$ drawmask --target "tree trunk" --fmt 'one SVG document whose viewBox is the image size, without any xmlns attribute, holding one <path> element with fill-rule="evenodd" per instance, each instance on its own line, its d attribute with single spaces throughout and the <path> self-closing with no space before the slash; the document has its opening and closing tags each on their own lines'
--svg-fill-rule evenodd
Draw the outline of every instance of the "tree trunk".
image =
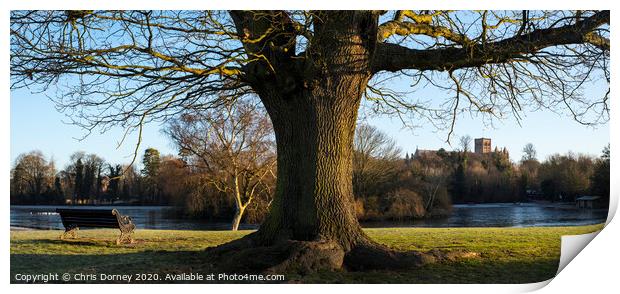
<svg viewBox="0 0 620 294">
<path fill-rule="evenodd" d="M 364 236 L 357 221 L 353 208 L 352 171 L 352 143 L 359 102 L 359 85 L 366 82 L 358 75 L 354 83 L 358 85 L 352 96 L 349 89 L 334 90 L 318 88 L 298 98 L 287 114 L 274 120 L 274 128 L 276 135 L 278 156 L 277 184 L 275 197 L 266 221 L 261 225 L 258 235 L 261 241 L 268 244 L 279 239 L 287 239 L 305 241 L 336 240 L 346 251 L 353 246 Z"/>
<path fill-rule="evenodd" d="M 367 240 L 355 216 L 352 183 L 352 161 L 353 141 L 359 105 L 371 75 L 370 62 L 374 49 L 377 22 L 374 14 L 360 12 L 343 12 L 342 15 L 326 17 L 324 22 L 316 24 L 313 46 L 307 49 L 307 59 L 303 66 L 303 73 L 290 91 L 278 86 L 259 88 L 259 94 L 272 120 L 277 142 L 277 187 L 269 215 L 258 231 L 258 239 L 265 244 L 284 239 L 307 241 L 334 241 L 347 252 L 358 243 Z"/>
<path fill-rule="evenodd" d="M 223 269 L 239 269 L 241 263 L 247 268 L 277 271 L 294 269 L 304 271 L 347 268 L 360 269 L 415 266 L 423 262 L 425 255 L 415 252 L 399 254 L 371 241 L 362 230 L 355 215 L 352 176 L 353 141 L 359 105 L 371 75 L 370 62 L 376 42 L 377 15 L 367 12 L 346 11 L 342 12 L 322 12 L 333 14 L 328 17 L 316 16 L 325 22 L 316 21 L 313 43 L 307 50 L 305 60 L 292 67 L 291 72 L 267 73 L 262 80 L 252 81 L 252 87 L 259 95 L 272 121 L 277 141 L 277 186 L 269 214 L 257 232 L 239 240 L 218 247 L 213 252 L 215 256 L 225 255 Z"/>
<path fill-rule="evenodd" d="M 236 208 L 232 223 L 232 227 L 231 230 L 233 231 L 237 231 L 239 227 L 245 208 L 246 207 L 236 207 Z"/>
<path fill-rule="evenodd" d="M 245 208 L 242 201 L 239 185 L 239 175 L 237 167 L 235 166 L 234 174 L 233 176 L 235 204 L 235 213 L 233 219 L 231 231 L 237 231 L 244 212 Z"/>
</svg>

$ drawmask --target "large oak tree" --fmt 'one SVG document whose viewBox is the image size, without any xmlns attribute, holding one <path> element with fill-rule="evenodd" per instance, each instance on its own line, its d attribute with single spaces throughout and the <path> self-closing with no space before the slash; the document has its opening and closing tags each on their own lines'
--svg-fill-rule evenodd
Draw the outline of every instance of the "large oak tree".
<svg viewBox="0 0 620 294">
<path fill-rule="evenodd" d="M 585 86 L 598 81 L 608 87 L 609 35 L 610 11 L 404 11 L 14 11 L 11 15 L 11 71 L 13 88 L 32 86 L 39 90 L 55 84 L 60 91 L 56 101 L 61 110 L 67 111 L 75 123 L 89 131 L 118 125 L 140 133 L 144 124 L 153 120 L 164 120 L 188 108 L 210 107 L 228 99 L 219 93 L 257 94 L 272 120 L 277 142 L 277 189 L 269 215 L 256 233 L 221 248 L 218 252 L 240 256 L 235 262 L 251 260 L 260 251 L 272 261 L 253 264 L 257 268 L 301 266 L 306 268 L 341 267 L 356 269 L 417 264 L 434 256 L 413 252 L 397 253 L 372 242 L 362 231 L 353 211 L 352 176 L 352 146 L 358 111 L 365 96 L 371 109 L 405 119 L 411 114 L 420 119 L 452 129 L 458 114 L 467 111 L 500 117 L 512 113 L 518 116 L 523 108 L 544 107 L 566 112 L 583 124 L 595 123 L 608 119 L 608 89 L 596 97 L 582 92 Z M 447 96 L 422 99 L 390 89 L 390 80 L 398 76 L 410 82 L 413 89 L 435 87 Z M 287 254 L 265 254 L 276 250 Z"/>
</svg>

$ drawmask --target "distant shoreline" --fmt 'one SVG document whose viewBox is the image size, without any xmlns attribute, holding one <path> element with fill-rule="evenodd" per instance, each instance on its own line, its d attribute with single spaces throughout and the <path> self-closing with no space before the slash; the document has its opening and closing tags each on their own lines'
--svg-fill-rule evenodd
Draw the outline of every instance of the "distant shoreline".
<svg viewBox="0 0 620 294">
<path fill-rule="evenodd" d="M 10 231 L 27 231 L 40 230 L 44 230 L 42 229 L 30 228 L 24 227 L 14 226 L 10 226 Z"/>
</svg>

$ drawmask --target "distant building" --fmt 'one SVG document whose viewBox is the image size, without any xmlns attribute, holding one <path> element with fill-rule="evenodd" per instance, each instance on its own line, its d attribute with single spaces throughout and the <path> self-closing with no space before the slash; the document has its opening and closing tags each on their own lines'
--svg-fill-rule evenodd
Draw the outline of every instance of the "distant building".
<svg viewBox="0 0 620 294">
<path fill-rule="evenodd" d="M 416 147 L 416 150 L 412 158 L 419 158 L 422 156 L 431 156 L 436 154 L 437 152 L 437 150 L 431 150 L 417 149 Z"/>
<path fill-rule="evenodd" d="M 489 138 L 476 138 L 475 141 L 475 153 L 480 154 L 484 154 L 491 153 L 492 148 L 491 145 L 491 139 Z"/>
<path fill-rule="evenodd" d="M 508 150 L 504 146 L 501 150 L 496 146 L 494 150 L 492 149 L 491 138 L 477 138 L 474 140 L 475 146 L 474 153 L 468 152 L 471 156 L 479 156 L 484 157 L 492 155 L 502 156 L 508 159 L 509 155 Z M 446 154 L 446 150 L 442 148 L 438 150 L 420 149 L 416 147 L 415 153 L 411 154 L 410 160 L 414 159 L 418 159 L 424 157 L 437 157 L 435 156 L 443 157 L 442 154 Z M 453 152 L 461 152 L 459 151 L 450 151 Z"/>
<path fill-rule="evenodd" d="M 577 198 L 576 197 L 576 202 L 577 208 L 586 208 L 591 209 L 604 208 L 604 204 L 600 196 L 582 196 Z"/>
<path fill-rule="evenodd" d="M 544 200 L 544 193 L 541 191 L 537 189 L 526 189 L 526 195 L 528 200 Z"/>
</svg>

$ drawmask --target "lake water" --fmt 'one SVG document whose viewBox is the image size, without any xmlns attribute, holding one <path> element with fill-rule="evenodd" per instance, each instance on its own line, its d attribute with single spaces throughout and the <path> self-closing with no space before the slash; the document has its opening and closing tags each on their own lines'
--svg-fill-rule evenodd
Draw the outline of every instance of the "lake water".
<svg viewBox="0 0 620 294">
<path fill-rule="evenodd" d="M 521 227 L 544 226 L 573 226 L 603 223 L 607 217 L 607 210 L 577 210 L 571 205 L 527 203 L 515 204 L 486 204 L 454 205 L 451 216 L 446 218 L 429 219 L 397 222 L 371 222 L 363 223 L 363 227 Z M 157 206 L 98 206 L 96 207 L 82 207 L 87 208 L 109 209 L 116 208 L 123 214 L 131 216 L 139 229 L 171 229 L 194 230 L 230 230 L 230 223 L 219 223 L 175 218 L 171 217 L 173 208 Z M 56 208 L 77 208 L 68 206 L 21 206 L 11 205 L 10 210 L 10 226 L 43 229 L 63 229 L 60 216 L 55 212 Z M 258 225 L 246 224 L 241 224 L 240 229 L 255 229 Z"/>
<path fill-rule="evenodd" d="M 576 209 L 574 205 L 560 204 L 520 203 L 515 204 L 511 203 L 499 203 L 497 204 L 470 204 L 454 205 L 451 215 L 446 218 L 426 219 L 398 222 L 388 222 L 368 223 L 364 225 L 367 227 L 396 227 L 510 227 L 564 226 L 575 226 L 596 224 L 606 222 L 608 211 L 607 209 Z"/>
</svg>

